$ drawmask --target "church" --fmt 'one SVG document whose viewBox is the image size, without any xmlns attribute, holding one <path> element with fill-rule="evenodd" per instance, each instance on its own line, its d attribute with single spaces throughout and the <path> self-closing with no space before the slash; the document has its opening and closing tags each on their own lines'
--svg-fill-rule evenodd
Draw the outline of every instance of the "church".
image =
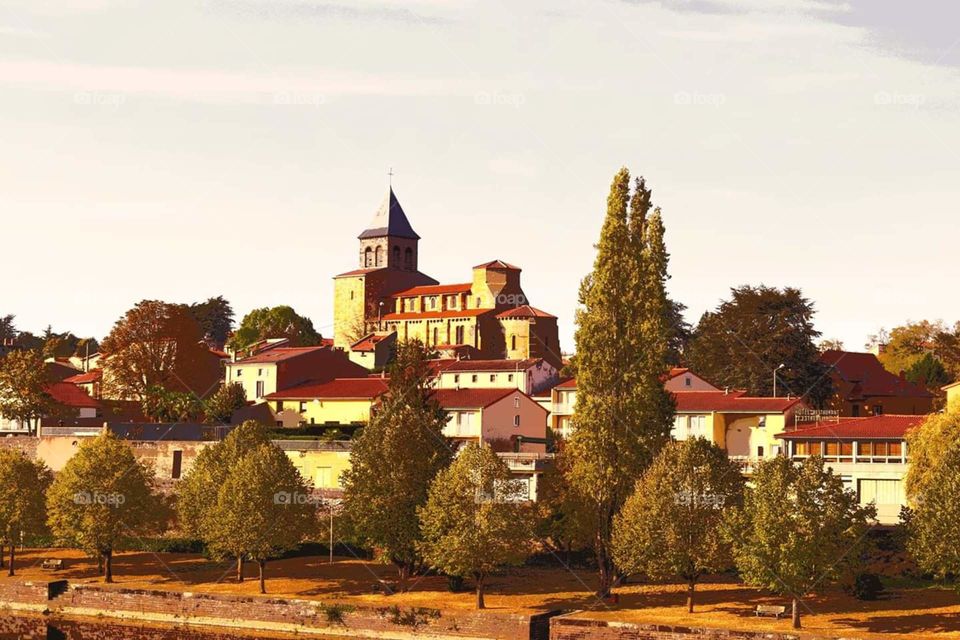
<svg viewBox="0 0 960 640">
<path fill-rule="evenodd" d="M 520 360 L 540 357 L 559 369 L 562 365 L 556 317 L 530 305 L 520 283 L 521 268 L 498 259 L 473 267 L 470 281 L 444 285 L 419 270 L 418 244 L 420 240 L 391 187 L 369 225 L 359 236 L 359 267 L 334 277 L 334 345 L 349 352 L 364 345 L 417 339 L 446 358 L 493 359 Z"/>
</svg>

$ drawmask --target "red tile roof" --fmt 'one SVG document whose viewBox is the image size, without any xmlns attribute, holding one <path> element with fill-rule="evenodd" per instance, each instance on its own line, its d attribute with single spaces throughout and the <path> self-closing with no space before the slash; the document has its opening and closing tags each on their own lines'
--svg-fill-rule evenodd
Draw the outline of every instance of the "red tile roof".
<svg viewBox="0 0 960 640">
<path fill-rule="evenodd" d="M 917 397 L 930 398 L 932 394 L 918 385 L 912 383 L 886 370 L 876 356 L 872 353 L 850 352 L 835 350 L 826 350 L 820 357 L 821 362 L 829 366 L 831 375 L 853 385 L 848 394 L 850 399 L 881 396 L 888 397 Z"/>
<path fill-rule="evenodd" d="M 388 337 L 381 335 L 371 334 L 362 338 L 349 347 L 351 351 L 365 352 L 373 351 L 377 343 Z"/>
<path fill-rule="evenodd" d="M 400 320 L 433 319 L 452 318 L 461 318 L 476 317 L 494 311 L 491 309 L 469 309 L 465 310 L 453 310 L 441 311 L 391 313 L 383 316 L 383 321 Z"/>
<path fill-rule="evenodd" d="M 75 384 L 67 382 L 55 382 L 47 386 L 47 391 L 58 404 L 68 407 L 75 408 L 98 408 L 100 405 L 96 400 L 92 398 L 82 389 Z"/>
<path fill-rule="evenodd" d="M 577 382 L 576 378 L 569 378 L 562 381 L 553 388 L 566 390 L 573 389 L 577 389 Z"/>
<path fill-rule="evenodd" d="M 539 317 L 544 318 L 557 318 L 553 315 L 528 305 L 523 305 L 518 307 L 504 311 L 497 315 L 498 318 L 535 318 Z"/>
<path fill-rule="evenodd" d="M 522 360 L 463 360 L 455 361 L 445 369 L 448 372 L 470 372 L 489 371 L 506 372 L 523 371 L 533 366 L 542 361 L 542 359 L 531 358 Z"/>
<path fill-rule="evenodd" d="M 926 420 L 927 416 L 887 414 L 883 415 L 854 418 L 840 418 L 838 422 L 822 422 L 815 426 L 807 426 L 801 425 L 799 429 L 789 431 L 776 435 L 782 439 L 801 439 L 812 438 L 835 439 L 903 439 L 910 429 L 917 426 Z"/>
<path fill-rule="evenodd" d="M 102 379 L 102 369 L 98 368 L 94 368 L 87 372 L 76 375 L 66 378 L 63 382 L 75 384 L 80 384 L 91 383 L 99 381 Z"/>
<path fill-rule="evenodd" d="M 463 293 L 469 293 L 472 288 L 472 283 L 461 283 L 463 284 L 431 285 L 426 285 L 416 286 L 391 295 L 394 298 L 409 297 L 416 296 L 437 295 Z"/>
<path fill-rule="evenodd" d="M 269 349 L 238 361 L 234 364 L 243 364 L 274 363 L 293 358 L 312 352 L 324 350 L 329 350 L 329 347 L 323 346 L 312 346 L 308 347 L 280 347 Z"/>
<path fill-rule="evenodd" d="M 784 412 L 800 402 L 800 398 L 793 398 L 751 397 L 745 396 L 743 391 L 732 391 L 728 393 L 723 391 L 679 391 L 673 393 L 676 403 L 676 411 L 681 412 L 698 412 L 755 413 L 759 412 L 774 413 Z"/>
<path fill-rule="evenodd" d="M 231 355 L 221 350 L 210 348 L 210 353 L 222 359 L 229 359 Z"/>
<path fill-rule="evenodd" d="M 691 370 L 688 368 L 674 367 L 669 370 L 665 377 L 665 380 L 670 380 L 686 373 Z"/>
<path fill-rule="evenodd" d="M 475 266 L 474 269 L 489 268 L 502 268 L 519 271 L 522 270 L 518 267 L 510 264 L 498 259 L 492 261 Z"/>
<path fill-rule="evenodd" d="M 387 267 L 379 267 L 377 268 L 363 268 L 350 271 L 339 274 L 333 277 L 335 278 L 364 275 L 372 272 L 379 271 Z"/>
<path fill-rule="evenodd" d="M 445 409 L 474 409 L 487 407 L 512 394 L 527 395 L 514 388 L 501 388 L 491 389 L 471 388 L 469 389 L 444 389 L 436 390 L 434 394 L 440 406 Z"/>
<path fill-rule="evenodd" d="M 387 391 L 388 385 L 388 380 L 380 377 L 368 377 L 366 378 L 338 378 L 325 383 L 306 383 L 267 395 L 265 399 L 274 400 L 295 399 L 299 400 L 322 399 L 375 399 Z"/>
</svg>

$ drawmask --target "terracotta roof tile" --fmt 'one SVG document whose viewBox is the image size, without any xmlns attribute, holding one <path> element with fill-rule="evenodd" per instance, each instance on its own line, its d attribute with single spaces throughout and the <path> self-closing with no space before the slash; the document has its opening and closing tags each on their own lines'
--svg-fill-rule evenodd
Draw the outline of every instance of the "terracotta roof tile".
<svg viewBox="0 0 960 640">
<path fill-rule="evenodd" d="M 440 406 L 445 409 L 462 409 L 485 408 L 514 393 L 525 395 L 516 388 L 494 388 L 490 389 L 470 388 L 468 389 L 444 389 L 436 390 L 434 394 Z"/>
<path fill-rule="evenodd" d="M 840 418 L 838 422 L 822 422 L 815 426 L 801 426 L 797 429 L 788 431 L 777 435 L 780 439 L 803 439 L 807 438 L 844 439 L 874 438 L 879 439 L 903 439 L 908 431 L 925 421 L 928 416 L 916 415 L 900 415 L 887 414 L 875 416 L 852 418 Z"/>
<path fill-rule="evenodd" d="M 492 312 L 492 309 L 468 309 L 464 310 L 431 311 L 425 312 L 411 312 L 391 313 L 383 316 L 383 321 L 400 320 L 434 319 L 453 318 L 462 318 L 477 317 Z"/>
<path fill-rule="evenodd" d="M 461 293 L 469 293 L 472 288 L 472 283 L 461 283 L 463 284 L 431 285 L 423 285 L 414 287 L 392 294 L 392 298 L 432 295 L 439 295 Z"/>
<path fill-rule="evenodd" d="M 544 318 L 555 318 L 557 317 L 544 311 L 543 311 L 529 305 L 524 305 L 501 312 L 496 316 L 499 318 L 535 318 L 539 317 Z"/>
<path fill-rule="evenodd" d="M 522 270 L 518 267 L 498 259 L 492 261 L 475 266 L 474 269 L 489 268 L 504 268 L 506 269 L 519 271 Z"/>
<path fill-rule="evenodd" d="M 876 356 L 872 353 L 850 352 L 835 350 L 826 350 L 820 357 L 821 362 L 829 366 L 831 375 L 853 385 L 851 392 L 852 399 L 877 396 L 900 397 L 917 397 L 930 398 L 932 394 L 918 385 L 912 383 L 886 370 Z"/>
<path fill-rule="evenodd" d="M 235 364 L 256 364 L 261 363 L 266 364 L 279 362 L 317 351 L 329 350 L 329 347 L 323 346 L 312 346 L 308 347 L 280 347 L 269 349 L 249 357 L 239 360 Z"/>
<path fill-rule="evenodd" d="M 366 378 L 338 378 L 325 383 L 307 383 L 279 391 L 265 396 L 269 400 L 298 399 L 302 400 L 317 399 L 375 399 L 387 391 L 388 385 L 388 379 L 377 377 L 368 377 Z"/>
<path fill-rule="evenodd" d="M 75 384 L 80 384 L 91 383 L 99 381 L 102 379 L 102 369 L 96 368 L 90 370 L 90 371 L 66 378 L 63 382 Z"/>
<path fill-rule="evenodd" d="M 506 372 L 523 371 L 534 366 L 543 359 L 531 358 L 522 360 L 462 360 L 456 361 L 445 369 L 448 372 L 472 372 L 501 371 Z"/>
<path fill-rule="evenodd" d="M 779 413 L 787 410 L 801 402 L 800 398 L 792 398 L 752 397 L 745 396 L 743 391 L 732 391 L 728 393 L 723 391 L 679 391 L 673 393 L 676 403 L 676 411 L 681 412 L 712 412 L 712 411 L 733 413 L 742 412 L 749 413 L 760 412 Z"/>
<path fill-rule="evenodd" d="M 67 407 L 76 408 L 99 408 L 100 404 L 96 400 L 92 398 L 82 389 L 75 384 L 67 382 L 55 382 L 47 386 L 47 391 L 54 400 L 59 404 Z"/>
</svg>

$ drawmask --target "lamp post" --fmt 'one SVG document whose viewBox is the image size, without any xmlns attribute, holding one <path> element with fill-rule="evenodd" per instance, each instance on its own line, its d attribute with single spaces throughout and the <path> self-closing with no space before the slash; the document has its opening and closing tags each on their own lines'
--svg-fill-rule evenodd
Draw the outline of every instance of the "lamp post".
<svg viewBox="0 0 960 640">
<path fill-rule="evenodd" d="M 773 374 L 773 397 L 776 398 L 777 396 L 777 372 L 782 369 L 785 368 L 785 364 L 781 363 L 778 367 L 774 369 Z"/>
</svg>

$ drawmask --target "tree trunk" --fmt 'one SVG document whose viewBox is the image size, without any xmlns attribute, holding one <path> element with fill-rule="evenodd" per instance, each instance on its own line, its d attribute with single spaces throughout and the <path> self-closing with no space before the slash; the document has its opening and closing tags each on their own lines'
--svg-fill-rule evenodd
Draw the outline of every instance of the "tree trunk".
<svg viewBox="0 0 960 640">
<path fill-rule="evenodd" d="M 244 579 L 243 576 L 243 567 L 244 561 L 242 555 L 237 557 L 236 574 L 236 579 L 237 583 L 242 583 Z"/>
<path fill-rule="evenodd" d="M 687 603 L 688 613 L 694 613 L 694 607 L 695 581 L 691 579 L 688 584 L 688 588 Z"/>
<path fill-rule="evenodd" d="M 112 550 L 106 552 L 103 554 L 104 564 L 104 579 L 105 583 L 113 583 L 112 566 Z"/>
<path fill-rule="evenodd" d="M 14 570 L 15 554 L 15 544 L 11 544 L 10 547 L 9 563 L 9 567 L 8 576 L 15 576 Z M 2 550 L 0 550 L 0 554 L 2 554 Z"/>
<path fill-rule="evenodd" d="M 474 575 L 476 582 L 476 606 L 478 610 L 485 609 L 484 592 L 484 575 L 476 572 Z"/>
<path fill-rule="evenodd" d="M 792 625 L 794 629 L 800 629 L 801 627 L 799 600 L 795 597 L 792 602 Z"/>
<path fill-rule="evenodd" d="M 4 544 L 0 543 L 0 569 L 6 568 L 5 567 L 4 556 L 5 546 Z"/>
<path fill-rule="evenodd" d="M 407 587 L 408 582 L 412 572 L 412 567 L 410 562 L 404 562 L 398 565 L 398 592 L 405 592 Z"/>
<path fill-rule="evenodd" d="M 613 580 L 613 570 L 612 563 L 608 555 L 606 545 L 598 536 L 597 544 L 595 553 L 599 572 L 599 581 L 597 593 L 597 597 L 603 599 L 609 597 Z"/>
<path fill-rule="evenodd" d="M 265 585 L 265 570 L 266 560 L 258 560 L 259 576 L 260 594 L 266 594 Z"/>
</svg>

